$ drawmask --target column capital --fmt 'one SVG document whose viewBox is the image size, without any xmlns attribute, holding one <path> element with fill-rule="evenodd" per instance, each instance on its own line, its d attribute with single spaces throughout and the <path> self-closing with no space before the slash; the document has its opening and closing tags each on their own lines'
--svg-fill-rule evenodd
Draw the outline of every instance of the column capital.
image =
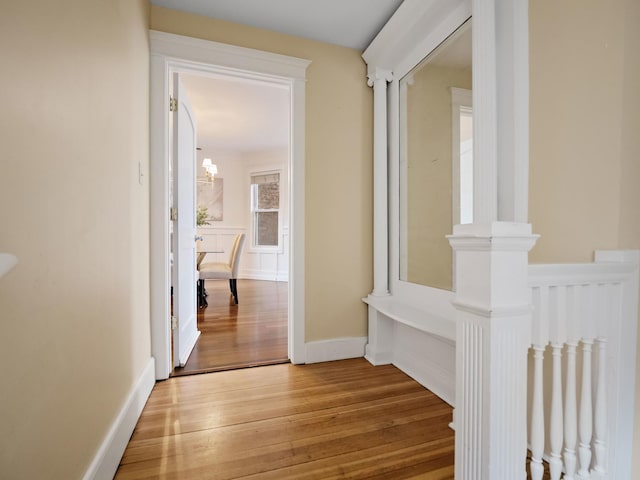
<svg viewBox="0 0 640 480">
<path fill-rule="evenodd" d="M 369 87 L 373 87 L 377 81 L 385 80 L 385 83 L 393 81 L 393 73 L 391 70 L 378 67 L 374 67 L 373 69 L 369 69 L 367 77 L 368 79 L 367 83 Z"/>
</svg>

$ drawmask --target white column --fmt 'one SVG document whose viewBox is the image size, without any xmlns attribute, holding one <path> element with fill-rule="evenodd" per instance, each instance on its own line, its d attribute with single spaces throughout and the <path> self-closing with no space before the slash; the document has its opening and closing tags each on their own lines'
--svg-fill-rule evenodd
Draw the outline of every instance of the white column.
<svg viewBox="0 0 640 480">
<path fill-rule="evenodd" d="M 526 223 L 528 219 L 529 102 L 528 15 L 528 0 L 496 0 L 496 37 L 505 40 L 497 43 L 496 67 L 497 75 L 496 79 L 499 96 L 497 104 L 497 127 L 499 134 L 497 157 L 498 185 L 498 219 L 502 221 L 510 221 Z"/>
<path fill-rule="evenodd" d="M 457 310 L 456 371 L 456 426 L 455 471 L 456 479 L 473 480 L 490 480 L 499 479 L 522 480 L 526 478 L 527 432 L 526 388 L 528 347 L 531 343 L 531 291 L 528 285 L 528 252 L 538 238 L 532 234 L 530 225 L 497 222 L 489 225 L 457 225 L 449 240 L 457 256 L 456 268 L 457 288 L 454 304 Z"/>
<path fill-rule="evenodd" d="M 368 76 L 368 85 L 374 88 L 374 148 L 373 155 L 374 199 L 373 212 L 374 216 L 373 223 L 374 236 L 373 243 L 374 257 L 373 262 L 374 286 L 372 295 L 381 296 L 389 294 L 388 279 L 388 182 L 387 124 L 387 83 L 392 80 L 392 72 L 387 70 L 376 67 Z"/>
<path fill-rule="evenodd" d="M 473 219 L 474 223 L 486 224 L 497 220 L 498 171 L 497 111 L 496 52 L 496 22 L 495 1 L 482 1 L 474 0 L 473 5 L 473 71 L 473 122 L 474 134 L 473 147 L 474 169 L 473 200 L 474 208 Z"/>
</svg>

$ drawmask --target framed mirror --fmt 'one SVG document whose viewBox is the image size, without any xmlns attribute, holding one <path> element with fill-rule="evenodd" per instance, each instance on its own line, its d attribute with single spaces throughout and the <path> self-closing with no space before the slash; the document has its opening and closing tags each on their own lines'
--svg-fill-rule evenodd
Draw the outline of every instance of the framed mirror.
<svg viewBox="0 0 640 480">
<path fill-rule="evenodd" d="M 455 286 L 452 250 L 446 237 L 453 231 L 453 224 L 472 223 L 473 207 L 473 145 L 472 90 L 472 23 L 470 17 L 403 77 L 399 81 L 399 273 L 401 281 L 446 290 L 454 290 Z"/>
</svg>

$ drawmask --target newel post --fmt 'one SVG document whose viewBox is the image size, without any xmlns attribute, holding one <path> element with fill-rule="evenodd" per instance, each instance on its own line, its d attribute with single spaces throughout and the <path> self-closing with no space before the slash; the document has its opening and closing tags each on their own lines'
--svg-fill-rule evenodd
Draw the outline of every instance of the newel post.
<svg viewBox="0 0 640 480">
<path fill-rule="evenodd" d="M 457 286 L 454 304 L 457 310 L 456 367 L 456 425 L 455 469 L 456 479 L 473 480 L 522 480 L 526 478 L 527 424 L 527 355 L 531 333 L 531 294 L 527 283 L 528 253 L 537 239 L 528 224 L 494 222 L 490 224 L 457 225 L 449 241 L 456 254 L 456 270 Z"/>
<path fill-rule="evenodd" d="M 528 70 L 528 0 L 472 0 L 473 26 L 474 216 L 474 224 L 455 226 L 449 239 L 455 255 L 456 290 L 454 304 L 456 311 L 456 445 L 455 478 L 467 480 L 524 480 L 526 476 L 527 432 L 527 357 L 531 333 L 531 291 L 528 285 L 528 253 L 537 239 L 527 222 L 529 97 Z"/>
</svg>

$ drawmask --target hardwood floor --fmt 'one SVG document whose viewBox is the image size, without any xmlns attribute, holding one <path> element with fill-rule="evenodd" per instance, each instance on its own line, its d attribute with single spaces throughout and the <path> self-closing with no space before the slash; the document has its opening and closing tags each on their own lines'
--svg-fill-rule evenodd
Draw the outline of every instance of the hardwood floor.
<svg viewBox="0 0 640 480">
<path fill-rule="evenodd" d="M 199 339 L 185 366 L 174 370 L 173 376 L 287 362 L 288 283 L 282 282 L 248 280 L 239 279 L 237 283 L 239 304 L 235 306 L 227 281 L 208 280 L 206 284 L 208 306 L 198 310 L 198 329 L 202 332 Z"/>
<path fill-rule="evenodd" d="M 326 363 L 297 366 L 287 364 L 174 378 L 156 384 L 122 459 L 115 479 L 279 479 L 320 479 L 453 479 L 454 458 L 454 432 L 448 428 L 453 409 L 392 365 L 373 367 L 364 358 Z"/>
</svg>

